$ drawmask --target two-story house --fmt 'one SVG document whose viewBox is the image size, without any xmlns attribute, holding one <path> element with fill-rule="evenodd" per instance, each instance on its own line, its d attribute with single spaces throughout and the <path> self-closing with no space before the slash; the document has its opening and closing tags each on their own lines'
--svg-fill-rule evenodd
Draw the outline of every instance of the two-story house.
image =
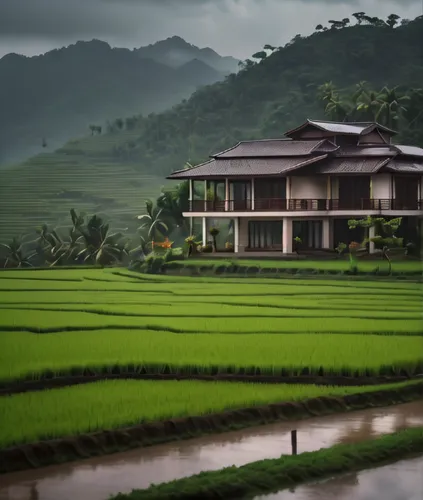
<svg viewBox="0 0 423 500">
<path fill-rule="evenodd" d="M 392 139 L 397 133 L 376 123 L 340 123 L 307 120 L 304 124 L 286 133 L 285 138 L 277 139 L 243 141 L 231 148 L 212 156 L 210 160 L 193 168 L 176 171 L 167 178 L 177 180 L 190 180 L 190 210 L 183 215 L 194 220 L 200 217 L 204 244 L 209 239 L 207 235 L 210 224 L 224 218 L 233 220 L 234 234 L 234 249 L 236 253 L 247 252 L 279 251 L 288 254 L 292 253 L 294 237 L 299 236 L 307 249 L 332 249 L 341 241 L 347 243 L 360 237 L 348 230 L 348 219 L 365 217 L 369 215 L 388 217 L 403 216 L 403 230 L 414 232 L 423 208 L 423 148 L 393 144 Z M 202 192 L 202 199 L 196 199 L 195 192 Z M 202 183 L 201 189 L 195 189 L 196 183 Z"/>
</svg>

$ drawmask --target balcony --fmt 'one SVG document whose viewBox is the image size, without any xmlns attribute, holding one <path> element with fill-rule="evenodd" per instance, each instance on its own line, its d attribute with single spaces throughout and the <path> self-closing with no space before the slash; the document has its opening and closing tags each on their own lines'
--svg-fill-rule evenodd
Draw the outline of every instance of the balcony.
<svg viewBox="0 0 423 500">
<path fill-rule="evenodd" d="M 190 212 L 243 212 L 247 211 L 270 212 L 310 212 L 333 211 L 416 211 L 423 210 L 423 200 L 412 200 L 408 201 L 389 199 L 362 199 L 353 201 L 334 199 L 293 199 L 270 198 L 266 199 L 244 200 L 216 200 L 212 201 L 194 200 L 190 201 Z"/>
</svg>

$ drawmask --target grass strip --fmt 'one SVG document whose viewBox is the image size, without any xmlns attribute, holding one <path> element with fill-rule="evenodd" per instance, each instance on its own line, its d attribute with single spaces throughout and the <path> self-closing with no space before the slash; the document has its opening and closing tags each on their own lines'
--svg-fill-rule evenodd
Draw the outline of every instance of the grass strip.
<svg viewBox="0 0 423 500">
<path fill-rule="evenodd" d="M 205 472 L 186 478 L 156 485 L 144 490 L 134 490 L 129 494 L 119 494 L 111 500 L 195 500 L 199 499 L 208 500 L 227 498 L 252 498 L 259 494 L 275 492 L 302 482 L 320 479 L 330 475 L 345 473 L 399 460 L 423 452 L 423 428 L 414 428 L 383 436 L 371 441 L 353 444 L 344 444 L 312 452 L 308 452 L 295 456 L 284 456 L 278 459 L 271 459 L 254 462 L 240 467 L 231 466 L 217 471 Z"/>
</svg>

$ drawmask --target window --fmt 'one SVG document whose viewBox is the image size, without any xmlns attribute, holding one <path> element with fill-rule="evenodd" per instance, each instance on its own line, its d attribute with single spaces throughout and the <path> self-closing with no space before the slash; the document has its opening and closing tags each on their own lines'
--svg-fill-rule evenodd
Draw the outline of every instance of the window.
<svg viewBox="0 0 423 500">
<path fill-rule="evenodd" d="M 313 221 L 293 221 L 293 238 L 297 237 L 301 238 L 302 242 L 304 248 L 317 249 L 322 248 L 323 244 L 322 238 L 323 228 L 323 224 L 321 220 L 317 220 Z"/>
<path fill-rule="evenodd" d="M 248 231 L 249 229 L 249 249 L 273 249 L 282 250 L 282 220 L 276 221 L 249 221 Z"/>
</svg>

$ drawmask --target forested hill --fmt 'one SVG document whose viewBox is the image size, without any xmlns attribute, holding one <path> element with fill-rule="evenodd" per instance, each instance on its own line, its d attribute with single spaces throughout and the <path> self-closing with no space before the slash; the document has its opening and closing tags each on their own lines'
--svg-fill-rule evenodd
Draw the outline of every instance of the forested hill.
<svg viewBox="0 0 423 500">
<path fill-rule="evenodd" d="M 319 31 L 307 38 L 297 37 L 283 48 L 271 48 L 254 54 L 256 62 L 246 61 L 244 69 L 227 77 L 225 81 L 202 88 L 189 98 L 167 111 L 147 116 L 112 119 L 109 127 L 82 138 L 71 141 L 53 153 L 39 155 L 18 166 L 0 172 L 0 238 L 4 240 L 44 222 L 68 221 L 69 207 L 110 217 L 115 227 L 133 227 L 136 223 L 134 217 L 143 210 L 145 198 L 157 196 L 167 174 L 184 166 L 187 161 L 193 164 L 207 159 L 208 155 L 231 146 L 238 140 L 267 137 L 281 137 L 286 130 L 299 124 L 308 117 L 316 119 L 371 119 L 377 116 L 379 121 L 392 124 L 401 131 L 400 142 L 423 144 L 423 91 L 417 90 L 423 86 L 423 18 L 391 28 L 381 20 L 359 18 L 360 24 L 345 28 L 343 21 L 326 31 L 319 27 Z M 192 63 L 197 72 L 203 61 Z M 183 73 L 184 67 L 175 69 Z"/>
<path fill-rule="evenodd" d="M 225 81 L 200 89 L 188 100 L 163 113 L 152 115 L 138 122 L 136 136 L 132 131 L 130 137 L 125 141 L 125 131 L 119 133 L 119 144 L 115 145 L 118 136 L 110 136 L 109 149 L 102 152 L 106 155 L 111 156 L 116 160 L 136 162 L 143 169 L 164 175 L 184 165 L 187 160 L 193 163 L 206 159 L 210 153 L 223 149 L 242 139 L 281 136 L 283 132 L 309 117 L 324 118 L 324 107 L 317 97 L 319 87 L 326 82 L 332 81 L 334 85 L 344 88 L 366 81 L 377 91 L 384 86 L 392 87 L 399 85 L 405 88 L 423 87 L 423 17 L 410 22 L 405 22 L 394 29 L 380 23 L 356 25 L 319 31 L 308 37 L 298 36 L 284 47 L 267 52 L 267 57 L 256 62 L 246 61 L 244 70 L 227 77 Z M 62 148 L 64 152 L 69 152 L 79 144 L 75 143 Z M 265 53 L 257 53 L 257 57 L 264 57 Z M 327 119 L 340 118 L 328 115 Z"/>
<path fill-rule="evenodd" d="M 86 133 L 90 124 L 97 125 L 107 119 L 142 113 L 146 115 L 154 111 L 161 111 L 188 97 L 200 86 L 222 80 L 227 73 L 222 72 L 218 62 L 224 63 L 228 60 L 215 53 L 213 61 L 217 67 L 208 66 L 205 61 L 196 61 L 195 55 L 202 54 L 202 50 L 180 39 L 171 39 L 162 44 L 160 53 L 152 53 L 150 57 L 140 57 L 139 51 L 110 47 L 107 43 L 97 40 L 77 43 L 61 49 L 51 51 L 41 56 L 27 57 L 11 53 L 0 59 L 0 164 L 20 160 L 46 149 L 56 148 L 70 138 Z M 184 56 L 185 67 L 167 64 L 164 55 L 177 53 Z M 187 46 L 183 52 L 182 45 Z"/>
</svg>

